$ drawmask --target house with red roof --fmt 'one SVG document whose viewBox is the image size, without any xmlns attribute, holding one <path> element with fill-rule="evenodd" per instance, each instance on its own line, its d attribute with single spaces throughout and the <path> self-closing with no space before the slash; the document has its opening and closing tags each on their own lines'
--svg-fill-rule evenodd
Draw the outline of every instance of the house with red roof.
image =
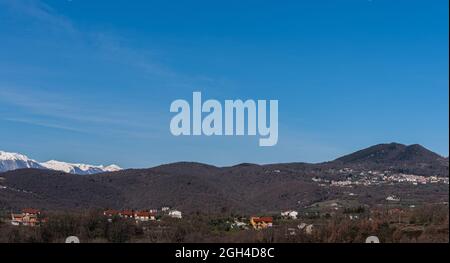
<svg viewBox="0 0 450 263">
<path fill-rule="evenodd" d="M 36 209 L 28 208 L 22 210 L 22 213 L 12 213 L 11 216 L 11 224 L 15 226 L 21 226 L 19 225 L 28 226 L 35 226 L 39 225 L 42 221 L 39 217 L 40 215 L 40 211 Z"/>
<path fill-rule="evenodd" d="M 123 210 L 119 212 L 119 216 L 125 218 L 133 218 L 134 216 L 134 211 L 132 210 Z"/>
<path fill-rule="evenodd" d="M 156 220 L 156 214 L 152 212 L 148 211 L 136 211 L 134 215 L 134 220 L 135 218 L 136 222 L 140 221 L 143 222 L 152 220 Z"/>
<path fill-rule="evenodd" d="M 258 230 L 261 229 L 263 229 L 274 226 L 273 225 L 273 218 L 271 217 L 251 217 L 250 219 L 250 223 L 253 227 L 253 228 Z"/>
<path fill-rule="evenodd" d="M 108 217 L 110 217 L 119 216 L 120 212 L 117 210 L 105 210 L 103 214 Z"/>
<path fill-rule="evenodd" d="M 111 217 L 118 216 L 122 218 L 133 219 L 135 219 L 137 223 L 138 222 L 143 222 L 147 221 L 156 220 L 156 212 L 153 210 L 144 210 L 140 211 L 128 210 L 120 210 L 122 211 L 114 210 L 106 210 L 102 213 L 106 216 L 110 218 L 111 221 Z"/>
</svg>

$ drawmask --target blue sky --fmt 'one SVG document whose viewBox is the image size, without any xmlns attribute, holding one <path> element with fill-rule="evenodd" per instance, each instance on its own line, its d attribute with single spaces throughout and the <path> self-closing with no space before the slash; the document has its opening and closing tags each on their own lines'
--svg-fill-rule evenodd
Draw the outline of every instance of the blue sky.
<svg viewBox="0 0 450 263">
<path fill-rule="evenodd" d="M 302 161 L 313 162 L 325 161 L 374 144 L 394 141 L 407 144 L 418 143 L 448 157 L 449 134 L 448 41 L 448 1 L 383 0 L 309 1 L 226 1 L 126 1 L 51 0 L 47 1 L 19 0 L 0 0 L 0 150 L 24 153 L 42 162 L 50 159 L 97 164 L 116 163 L 124 167 L 145 167 L 176 161 L 195 161 L 221 165 L 229 165 L 244 162 L 264 163 Z M 258 147 L 258 137 L 175 137 L 170 134 L 169 125 L 172 115 L 168 109 L 173 100 L 181 98 L 190 100 L 193 91 L 201 91 L 204 98 L 224 99 L 279 99 L 279 141 L 275 147 Z"/>
</svg>

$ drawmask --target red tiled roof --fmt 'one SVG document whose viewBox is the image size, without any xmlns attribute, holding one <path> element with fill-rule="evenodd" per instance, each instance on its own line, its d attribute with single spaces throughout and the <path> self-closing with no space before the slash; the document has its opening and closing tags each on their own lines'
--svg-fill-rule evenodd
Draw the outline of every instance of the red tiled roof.
<svg viewBox="0 0 450 263">
<path fill-rule="evenodd" d="M 264 222 L 265 223 L 271 223 L 273 222 L 273 218 L 271 217 L 254 217 L 253 220 L 256 223 Z"/>
<path fill-rule="evenodd" d="M 135 216 L 142 217 L 150 217 L 152 214 L 150 212 L 146 211 L 139 211 L 135 213 Z"/>
<path fill-rule="evenodd" d="M 104 214 L 109 215 L 118 215 L 119 213 L 119 211 L 115 210 L 108 210 L 104 211 Z"/>
<path fill-rule="evenodd" d="M 22 214 L 12 214 L 12 218 L 17 219 L 21 219 L 25 216 Z"/>
<path fill-rule="evenodd" d="M 39 214 L 40 212 L 39 210 L 31 208 L 26 208 L 22 210 L 23 213 L 34 214 Z"/>
</svg>

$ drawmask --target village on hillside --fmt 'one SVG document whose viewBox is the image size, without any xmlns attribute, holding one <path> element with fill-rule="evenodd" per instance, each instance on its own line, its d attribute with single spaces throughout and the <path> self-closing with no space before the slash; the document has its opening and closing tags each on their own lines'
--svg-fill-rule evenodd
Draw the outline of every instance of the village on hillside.
<svg viewBox="0 0 450 263">
<path fill-rule="evenodd" d="M 340 176 L 343 179 L 338 180 L 330 178 L 330 176 L 326 177 L 313 177 L 312 181 L 317 183 L 323 187 L 329 186 L 334 187 L 370 186 L 397 184 L 409 184 L 414 186 L 432 184 L 444 184 L 449 185 L 449 177 L 435 176 L 425 176 L 388 171 L 364 170 L 358 170 L 350 168 L 344 168 L 336 171 L 332 170 L 328 171 L 328 174 Z"/>
</svg>

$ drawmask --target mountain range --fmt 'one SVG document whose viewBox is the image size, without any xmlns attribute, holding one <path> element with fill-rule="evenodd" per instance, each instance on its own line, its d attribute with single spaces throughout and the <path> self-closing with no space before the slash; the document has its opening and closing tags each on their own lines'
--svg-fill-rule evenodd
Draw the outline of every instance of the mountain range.
<svg viewBox="0 0 450 263">
<path fill-rule="evenodd" d="M 218 167 L 201 163 L 185 162 L 172 163 L 146 169 L 130 169 L 80 176 L 63 172 L 33 167 L 0 173 L 0 210 L 4 210 L 28 207 L 52 210 L 72 210 L 93 208 L 134 209 L 147 209 L 165 206 L 175 207 L 184 212 L 212 212 L 229 211 L 247 213 L 275 212 L 286 209 L 299 209 L 330 200 L 349 200 L 366 205 L 376 205 L 385 203 L 386 196 L 395 195 L 412 204 L 442 202 L 448 202 L 448 183 L 432 183 L 424 185 L 414 185 L 410 183 L 386 183 L 367 186 L 360 184 L 349 187 L 335 187 L 317 182 L 317 178 L 328 181 L 357 180 L 367 181 L 375 173 L 402 174 L 418 176 L 425 178 L 449 178 L 449 160 L 418 145 L 407 145 L 391 143 L 376 145 L 328 162 L 312 164 L 306 163 L 286 163 L 262 165 L 246 163 L 228 167 Z"/>
<path fill-rule="evenodd" d="M 89 174 L 118 171 L 123 169 L 116 165 L 103 166 L 103 165 L 98 166 L 85 164 L 79 164 L 69 163 L 53 160 L 41 163 L 29 158 L 23 154 L 0 151 L 0 172 L 3 172 L 13 170 L 29 168 L 54 170 L 66 172 L 67 173 L 84 175 Z"/>
</svg>

